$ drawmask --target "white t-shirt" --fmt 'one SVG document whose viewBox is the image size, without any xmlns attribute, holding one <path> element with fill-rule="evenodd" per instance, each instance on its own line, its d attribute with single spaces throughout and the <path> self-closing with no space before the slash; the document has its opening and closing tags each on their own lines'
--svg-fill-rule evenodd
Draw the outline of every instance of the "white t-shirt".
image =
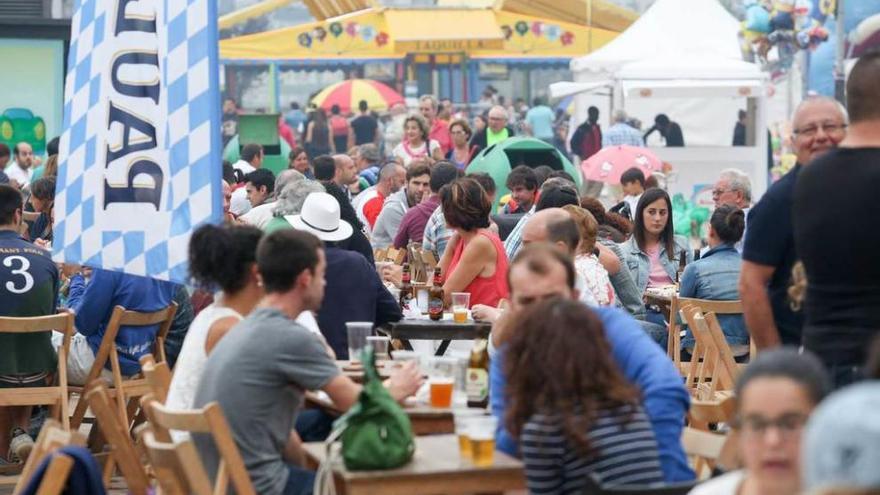
<svg viewBox="0 0 880 495">
<path fill-rule="evenodd" d="M 252 166 L 249 162 L 242 160 L 238 160 L 233 166 L 234 169 L 241 170 L 245 175 L 256 170 L 256 168 Z"/>
<path fill-rule="evenodd" d="M 421 146 L 414 149 L 409 147 L 408 143 L 404 140 L 394 148 L 392 152 L 393 156 L 401 158 L 405 167 L 408 167 L 411 162 L 417 159 L 426 158 L 430 158 L 436 150 L 440 149 L 440 145 L 438 141 L 430 139 L 429 144 L 425 143 Z"/>
<path fill-rule="evenodd" d="M 255 226 L 260 229 L 264 229 L 266 225 L 273 219 L 273 213 L 276 202 L 274 202 L 264 203 L 251 209 L 245 214 L 240 217 L 241 220 L 249 225 Z"/>
<path fill-rule="evenodd" d="M 690 491 L 688 495 L 736 495 L 745 477 L 745 471 L 741 470 L 733 471 L 712 479 L 706 481 L 698 485 Z"/>
<path fill-rule="evenodd" d="M 31 182 L 34 172 L 34 167 L 32 166 L 27 169 L 23 169 L 15 162 L 13 162 L 4 170 L 9 179 L 17 181 L 20 187 L 28 186 Z"/>
</svg>

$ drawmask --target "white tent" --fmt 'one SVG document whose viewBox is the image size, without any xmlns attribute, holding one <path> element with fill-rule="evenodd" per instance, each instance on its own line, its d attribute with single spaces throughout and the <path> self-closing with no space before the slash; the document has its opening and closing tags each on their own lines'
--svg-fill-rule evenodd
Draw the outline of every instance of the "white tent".
<svg viewBox="0 0 880 495">
<path fill-rule="evenodd" d="M 767 169 L 764 74 L 757 65 L 742 61 L 737 35 L 739 22 L 715 0 L 657 0 L 634 24 L 612 41 L 598 50 L 570 62 L 576 82 L 551 85 L 551 95 L 573 94 L 578 86 L 586 89 L 575 97 L 576 121 L 583 121 L 588 106 L 595 105 L 601 109 L 622 108 L 644 123 L 643 128 L 651 127 L 655 114 L 664 113 L 682 126 L 687 148 L 653 148 L 661 158 L 673 164 L 678 173 L 678 181 L 670 185 L 670 191 L 683 193 L 688 197 L 700 186 L 712 184 L 720 171 L 730 167 L 742 168 L 751 176 L 756 199 L 766 189 Z M 748 110 L 751 130 L 750 141 L 754 146 L 731 148 L 732 133 L 739 109 Z M 612 101 L 588 93 L 597 83 L 612 88 Z M 648 146 L 663 144 L 652 140 Z"/>
</svg>

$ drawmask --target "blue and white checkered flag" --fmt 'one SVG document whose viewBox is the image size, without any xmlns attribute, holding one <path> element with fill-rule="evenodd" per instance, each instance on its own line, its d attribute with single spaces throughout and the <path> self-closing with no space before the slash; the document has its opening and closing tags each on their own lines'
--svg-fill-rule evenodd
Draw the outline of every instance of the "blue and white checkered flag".
<svg viewBox="0 0 880 495">
<path fill-rule="evenodd" d="M 77 0 L 72 21 L 72 32 L 65 89 L 64 117 L 56 195 L 53 259 L 181 282 L 187 279 L 187 248 L 192 229 L 203 222 L 219 222 L 222 217 L 220 110 L 216 0 Z"/>
</svg>

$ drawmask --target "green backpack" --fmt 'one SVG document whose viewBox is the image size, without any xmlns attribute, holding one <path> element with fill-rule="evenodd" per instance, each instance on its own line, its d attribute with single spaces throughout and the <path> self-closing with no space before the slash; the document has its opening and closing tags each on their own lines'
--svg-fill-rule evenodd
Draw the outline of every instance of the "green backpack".
<svg viewBox="0 0 880 495">
<path fill-rule="evenodd" d="M 342 455 L 346 468 L 351 471 L 392 469 L 404 465 L 412 458 L 415 448 L 411 423 L 408 416 L 385 388 L 375 367 L 375 360 L 372 349 L 368 347 L 362 352 L 361 359 L 364 366 L 365 379 L 363 389 L 356 404 L 345 414 L 334 422 L 334 433 L 330 438 L 340 437 L 342 442 Z"/>
</svg>

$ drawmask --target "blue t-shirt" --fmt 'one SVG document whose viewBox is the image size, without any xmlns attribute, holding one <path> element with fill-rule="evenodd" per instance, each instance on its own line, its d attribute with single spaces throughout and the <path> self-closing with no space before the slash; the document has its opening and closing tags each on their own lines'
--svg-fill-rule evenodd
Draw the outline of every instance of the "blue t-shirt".
<svg viewBox="0 0 880 495">
<path fill-rule="evenodd" d="M 117 304 L 129 310 L 144 312 L 155 312 L 167 307 L 173 302 L 176 290 L 175 283 L 103 269 L 95 269 L 90 282 L 86 284 L 82 276 L 78 275 L 71 278 L 68 306 L 76 312 L 75 322 L 78 333 L 85 335 L 92 351 L 96 353 L 103 338 L 113 310 Z M 122 375 L 131 375 L 140 371 L 139 358 L 153 351 L 152 346 L 160 325 L 138 327 L 121 326 L 117 335 L 116 343 Z"/>
<path fill-rule="evenodd" d="M 686 414 L 689 408 L 690 397 L 684 386 L 681 376 L 665 353 L 629 314 L 615 308 L 589 308 L 596 312 L 603 324 L 614 358 L 625 378 L 640 389 L 643 399 L 643 406 L 650 420 L 658 445 L 660 459 L 666 483 L 694 480 L 694 473 L 690 468 L 680 440 Z M 505 397 L 506 379 L 503 373 L 503 349 L 498 349 L 490 358 L 490 407 L 493 415 L 499 418 L 499 428 L 496 434 L 496 449 L 511 455 L 517 455 L 518 447 L 517 442 L 502 425 L 505 415 Z"/>
<path fill-rule="evenodd" d="M 752 207 L 748 215 L 748 226 L 742 256 L 743 260 L 762 265 L 776 267 L 768 287 L 768 292 L 775 322 L 783 345 L 801 346 L 802 313 L 791 311 L 787 291 L 790 284 L 792 269 L 798 258 L 795 247 L 792 211 L 795 185 L 802 166 L 798 164 L 788 173 L 771 186 L 757 204 Z"/>
<path fill-rule="evenodd" d="M 533 136 L 540 139 L 548 140 L 552 139 L 554 135 L 553 125 L 555 116 L 552 110 L 544 104 L 530 109 L 527 113 L 525 119 L 531 128 Z"/>
</svg>

